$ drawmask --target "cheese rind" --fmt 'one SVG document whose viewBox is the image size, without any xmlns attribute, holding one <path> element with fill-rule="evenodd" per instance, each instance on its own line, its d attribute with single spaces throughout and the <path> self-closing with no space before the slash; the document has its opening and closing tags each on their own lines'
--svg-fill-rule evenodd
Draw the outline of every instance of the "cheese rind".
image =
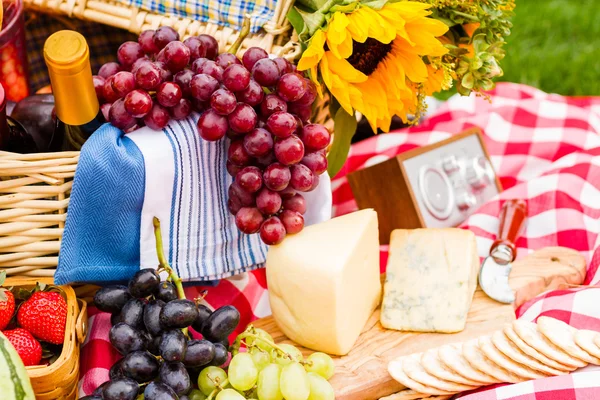
<svg viewBox="0 0 600 400">
<path fill-rule="evenodd" d="M 477 275 L 480 267 L 475 236 L 471 231 L 455 228 L 434 229 L 394 230 L 391 236 L 382 307 L 380 319 L 382 326 L 389 329 L 408 331 L 452 333 L 462 331 L 466 325 L 467 316 L 477 284 Z"/>
<path fill-rule="evenodd" d="M 345 215 L 307 228 L 298 234 L 289 236 L 280 244 L 269 248 L 266 266 L 270 303 L 273 317 L 284 334 L 293 341 L 310 349 L 336 355 L 345 355 L 350 351 L 360 334 L 365 324 L 381 300 L 381 289 L 379 262 L 379 240 L 377 215 L 375 211 L 368 209 Z"/>
</svg>

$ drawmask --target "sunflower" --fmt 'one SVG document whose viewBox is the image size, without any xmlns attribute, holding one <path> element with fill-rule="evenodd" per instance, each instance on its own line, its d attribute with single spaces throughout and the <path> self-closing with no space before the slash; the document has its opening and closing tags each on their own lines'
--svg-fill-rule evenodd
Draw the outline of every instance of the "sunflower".
<svg viewBox="0 0 600 400">
<path fill-rule="evenodd" d="M 409 113 L 417 113 L 420 106 L 419 91 L 430 92 L 442 87 L 447 78 L 445 69 L 432 64 L 448 51 L 438 38 L 446 33 L 448 28 L 444 23 L 428 17 L 431 13 L 428 4 L 410 1 L 387 3 L 378 10 L 362 4 L 350 13 L 334 12 L 325 27 L 315 30 L 298 64 L 298 70 L 309 70 L 311 78 L 319 87 L 319 75 L 329 91 L 348 114 L 353 115 L 355 111 L 359 112 L 367 119 L 374 131 L 378 128 L 388 132 L 393 115 L 399 115 L 405 122 Z"/>
</svg>

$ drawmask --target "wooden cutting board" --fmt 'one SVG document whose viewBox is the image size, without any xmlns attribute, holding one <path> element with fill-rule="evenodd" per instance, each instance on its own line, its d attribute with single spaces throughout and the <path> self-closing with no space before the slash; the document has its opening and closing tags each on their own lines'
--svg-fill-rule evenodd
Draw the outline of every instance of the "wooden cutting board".
<svg viewBox="0 0 600 400">
<path fill-rule="evenodd" d="M 468 317 L 468 321 L 464 331 L 454 334 L 420 333 L 403 332 L 384 329 L 379 322 L 379 309 L 377 309 L 369 320 L 351 352 L 344 357 L 334 357 L 336 368 L 336 374 L 330 381 L 335 390 L 336 399 L 349 400 L 374 400 L 400 391 L 405 388 L 388 375 L 387 366 L 390 361 L 400 356 L 419 352 L 445 344 L 460 342 L 494 332 L 502 327 L 506 323 L 515 319 L 515 308 L 532 298 L 543 292 L 572 284 L 578 285 L 583 283 L 586 271 L 586 260 L 575 250 L 559 247 L 547 247 L 514 262 L 509 284 L 516 291 L 516 302 L 512 305 L 501 304 L 489 298 L 478 287 Z M 280 331 L 272 317 L 268 317 L 253 322 L 254 326 L 265 330 L 272 335 L 276 343 L 293 343 Z M 297 346 L 307 355 L 313 351 Z"/>
</svg>

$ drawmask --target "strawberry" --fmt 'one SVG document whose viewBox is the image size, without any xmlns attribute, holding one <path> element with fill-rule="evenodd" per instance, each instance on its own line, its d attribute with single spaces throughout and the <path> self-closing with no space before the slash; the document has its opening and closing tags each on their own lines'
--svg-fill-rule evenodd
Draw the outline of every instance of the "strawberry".
<svg viewBox="0 0 600 400">
<path fill-rule="evenodd" d="M 12 330 L 8 330 L 3 332 L 6 337 L 15 349 L 23 362 L 25 366 L 39 365 L 42 357 L 42 348 L 39 342 L 34 338 L 32 334 L 25 329 L 21 328 L 17 328 Z"/>
<path fill-rule="evenodd" d="M 34 292 L 30 298 L 21 304 L 17 314 L 17 321 L 20 326 L 26 329 L 34 335 L 37 339 L 54 344 L 62 344 L 64 341 L 67 312 L 67 305 L 61 294 L 54 292 Z"/>
<path fill-rule="evenodd" d="M 15 309 L 15 299 L 13 293 L 8 289 L 4 288 L 0 288 L 0 331 L 5 329 L 9 323 L 13 316 Z M 3 284 L 6 278 L 6 271 L 0 271 L 0 285 Z"/>
</svg>

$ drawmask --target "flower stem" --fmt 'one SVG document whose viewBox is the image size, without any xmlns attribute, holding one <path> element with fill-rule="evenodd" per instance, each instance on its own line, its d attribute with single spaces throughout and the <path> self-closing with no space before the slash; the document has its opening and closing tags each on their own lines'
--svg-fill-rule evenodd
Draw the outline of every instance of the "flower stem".
<svg viewBox="0 0 600 400">
<path fill-rule="evenodd" d="M 243 20 L 242 26 L 241 30 L 237 39 L 231 46 L 227 52 L 231 53 L 235 55 L 239 50 L 243 41 L 248 35 L 250 33 L 251 23 L 249 16 L 245 16 Z"/>
<path fill-rule="evenodd" d="M 165 270 L 168 274 L 170 279 L 176 287 L 179 299 L 186 299 L 185 293 L 182 285 L 182 281 L 177 274 L 171 267 L 168 262 L 164 254 L 164 250 L 160 226 L 160 221 L 156 216 L 153 219 L 154 230 L 156 242 L 156 246 L 157 254 L 159 262 L 159 269 Z M 188 336 L 188 328 L 183 328 L 182 330 L 185 336 Z"/>
</svg>

